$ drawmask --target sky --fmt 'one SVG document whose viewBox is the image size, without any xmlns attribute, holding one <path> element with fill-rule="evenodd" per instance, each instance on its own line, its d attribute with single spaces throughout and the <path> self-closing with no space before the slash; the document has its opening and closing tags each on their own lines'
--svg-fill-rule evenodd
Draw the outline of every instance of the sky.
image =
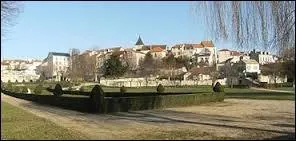
<svg viewBox="0 0 296 141">
<path fill-rule="evenodd" d="M 78 48 L 82 52 L 87 49 L 96 48 L 109 48 L 119 46 L 126 48 L 133 47 L 140 35 L 145 44 L 165 44 L 170 47 L 175 44 L 184 43 L 198 43 L 203 40 L 213 40 L 209 37 L 209 33 L 201 19 L 194 15 L 192 9 L 192 2 L 186 2 L 182 1 L 176 2 L 171 1 L 161 2 L 157 1 L 143 2 L 127 1 L 123 2 L 107 1 L 104 2 L 100 1 L 76 2 L 72 1 L 62 2 L 41 2 L 33 1 L 24 3 L 23 11 L 16 20 L 17 24 L 11 28 L 5 40 L 1 42 L 1 59 L 28 59 L 26 58 L 42 59 L 46 58 L 49 52 L 64 52 L 68 53 L 70 48 Z M 222 42 L 213 42 L 218 49 L 226 48 L 233 49 L 232 43 Z"/>
</svg>

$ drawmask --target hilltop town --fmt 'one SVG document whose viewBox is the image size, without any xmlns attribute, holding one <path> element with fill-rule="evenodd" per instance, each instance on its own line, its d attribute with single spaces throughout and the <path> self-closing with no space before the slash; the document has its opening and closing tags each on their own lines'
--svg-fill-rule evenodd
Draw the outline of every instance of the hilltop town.
<svg viewBox="0 0 296 141">
<path fill-rule="evenodd" d="M 249 52 L 243 52 L 226 49 L 217 50 L 215 44 L 211 41 L 201 41 L 198 43 L 182 43 L 174 45 L 170 47 L 166 45 L 154 44 L 148 45 L 144 43 L 140 36 L 133 47 L 129 48 L 118 47 L 95 50 L 87 50 L 80 54 L 80 49 L 70 49 L 70 53 L 49 52 L 48 56 L 43 60 L 3 60 L 1 63 L 1 80 L 4 82 L 34 82 L 39 80 L 58 81 L 81 81 L 98 82 L 107 85 L 124 85 L 125 81 L 132 81 L 127 78 L 133 78 L 133 81 L 140 81 L 145 79 L 162 81 L 165 85 L 174 85 L 168 81 L 179 80 L 179 85 L 211 85 L 213 80 L 218 80 L 225 85 L 230 80 L 235 84 L 242 83 L 242 79 L 249 78 L 252 83 L 257 83 L 252 81 L 272 83 L 278 83 L 287 82 L 287 76 L 280 76 L 274 79 L 272 75 L 262 73 L 262 69 L 269 64 L 273 64 L 282 60 L 269 52 L 265 52 L 253 50 Z M 106 61 L 113 56 L 117 56 L 121 63 L 122 67 L 120 75 L 115 74 L 106 75 Z M 239 66 L 243 69 L 240 72 L 236 72 L 234 66 Z M 142 84 L 130 84 L 130 86 L 137 86 Z M 116 79 L 121 82 L 115 82 Z M 167 80 L 167 84 L 163 81 Z M 229 70 L 227 73 L 227 66 Z"/>
</svg>

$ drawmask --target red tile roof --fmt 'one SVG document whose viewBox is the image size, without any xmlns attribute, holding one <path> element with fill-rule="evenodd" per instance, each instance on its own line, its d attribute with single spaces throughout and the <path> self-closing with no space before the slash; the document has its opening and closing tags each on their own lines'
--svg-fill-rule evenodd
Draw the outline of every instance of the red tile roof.
<svg viewBox="0 0 296 141">
<path fill-rule="evenodd" d="M 231 55 L 234 56 L 240 56 L 240 52 L 235 51 L 231 51 Z"/>
<path fill-rule="evenodd" d="M 212 41 L 201 41 L 201 44 L 205 47 L 214 47 L 214 45 Z"/>
<path fill-rule="evenodd" d="M 227 49 L 220 49 L 222 50 L 218 50 L 221 51 L 231 51 Z"/>
<path fill-rule="evenodd" d="M 184 44 L 184 48 L 187 49 L 194 49 L 193 45 L 191 44 Z"/>
<path fill-rule="evenodd" d="M 150 45 L 151 49 L 155 48 L 159 48 L 166 49 L 166 45 L 151 45 L 151 47 Z"/>
<path fill-rule="evenodd" d="M 192 44 L 194 48 L 202 48 L 204 47 L 200 44 Z"/>
<path fill-rule="evenodd" d="M 160 47 L 154 47 L 150 50 L 153 52 L 162 52 L 164 49 Z"/>
</svg>

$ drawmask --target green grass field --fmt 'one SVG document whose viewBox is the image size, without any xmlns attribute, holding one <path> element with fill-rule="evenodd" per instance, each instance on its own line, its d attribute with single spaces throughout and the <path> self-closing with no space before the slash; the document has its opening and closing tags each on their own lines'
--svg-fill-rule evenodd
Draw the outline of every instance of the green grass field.
<svg viewBox="0 0 296 141">
<path fill-rule="evenodd" d="M 271 88 L 274 90 L 278 90 L 291 91 L 295 91 L 295 88 L 293 87 L 280 87 L 276 88 Z"/>
<path fill-rule="evenodd" d="M 13 106 L 5 102 L 1 102 L 1 139 L 12 139 L 19 140 L 24 139 L 29 140 L 36 140 L 53 139 L 58 140 L 56 139 L 62 140 L 71 139 L 75 140 L 80 139 L 87 139 L 85 136 L 80 133 L 75 132 L 59 126 L 50 121 L 47 120 L 36 116 L 30 113 L 19 108 Z"/>
</svg>

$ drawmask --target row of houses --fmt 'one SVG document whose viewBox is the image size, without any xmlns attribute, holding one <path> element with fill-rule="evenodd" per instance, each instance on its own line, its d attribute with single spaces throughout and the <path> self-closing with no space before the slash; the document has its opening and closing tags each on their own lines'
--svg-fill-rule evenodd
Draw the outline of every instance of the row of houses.
<svg viewBox="0 0 296 141">
<path fill-rule="evenodd" d="M 35 80 L 39 79 L 40 75 L 37 69 L 37 67 L 43 62 L 40 60 L 35 60 L 32 59 L 28 60 L 5 60 L 1 61 L 1 81 L 6 82 L 10 81 L 11 82 L 23 82 L 23 81 L 27 82 L 32 81 L 37 81 Z"/>
<path fill-rule="evenodd" d="M 169 48 L 167 45 L 157 44 L 146 45 L 143 41 L 140 36 L 133 47 L 129 48 L 118 47 L 95 50 L 87 50 L 82 53 L 80 53 L 79 49 L 70 49 L 69 53 L 50 52 L 44 60 L 39 62 L 40 64 L 35 67 L 36 74 L 48 79 L 56 81 L 66 80 L 70 78 L 81 79 L 93 81 L 99 81 L 101 74 L 101 68 L 106 60 L 109 59 L 112 54 L 116 53 L 124 64 L 128 63 L 131 70 L 138 70 L 141 61 L 149 51 L 154 59 L 159 60 L 165 57 L 169 54 L 173 54 L 175 57 L 184 56 L 190 58 L 190 61 L 198 63 L 204 62 L 207 67 L 217 66 L 217 70 L 227 62 L 236 63 L 241 60 L 246 63 L 246 72 L 256 72 L 260 74 L 259 64 L 273 63 L 276 61 L 276 57 L 267 52 L 260 52 L 253 50 L 248 53 L 228 50 L 229 49 L 222 49 L 217 51 L 213 41 L 202 41 L 199 43 L 188 44 L 188 43 L 177 44 Z M 208 76 L 199 76 L 206 71 L 200 70 L 204 68 L 197 67 L 191 70 L 187 70 L 183 68 L 176 70 L 180 73 L 187 73 L 188 77 L 185 79 L 190 79 L 198 77 L 192 75 L 199 75 L 198 78 L 208 78 Z M 6 77 L 5 80 L 10 79 Z M 2 72 L 2 66 L 1 68 L 1 74 Z M 163 70 L 165 73 L 167 70 Z"/>
</svg>

